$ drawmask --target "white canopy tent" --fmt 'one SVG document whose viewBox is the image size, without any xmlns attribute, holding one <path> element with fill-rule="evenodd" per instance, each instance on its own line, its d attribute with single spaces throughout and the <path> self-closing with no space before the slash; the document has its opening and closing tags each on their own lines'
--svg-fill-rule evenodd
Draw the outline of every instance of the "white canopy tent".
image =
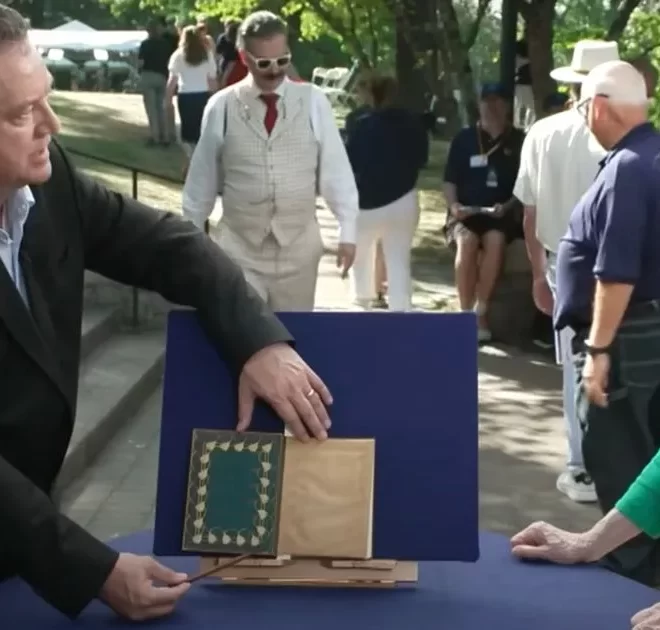
<svg viewBox="0 0 660 630">
<path fill-rule="evenodd" d="M 81 22 L 73 21 L 50 30 L 40 29 L 32 29 L 29 33 L 30 40 L 35 46 L 41 49 L 50 49 L 54 48 L 73 51 L 104 50 L 116 52 L 131 52 L 136 50 L 147 36 L 146 31 L 98 31 Z"/>
<path fill-rule="evenodd" d="M 52 29 L 51 28 L 51 32 L 96 32 L 96 30 L 88 25 L 78 20 L 73 20 L 66 23 Z"/>
</svg>

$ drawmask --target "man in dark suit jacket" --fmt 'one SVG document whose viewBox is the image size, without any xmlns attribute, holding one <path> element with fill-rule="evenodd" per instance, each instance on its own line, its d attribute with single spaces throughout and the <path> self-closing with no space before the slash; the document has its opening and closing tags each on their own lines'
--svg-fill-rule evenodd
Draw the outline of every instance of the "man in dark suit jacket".
<svg viewBox="0 0 660 630">
<path fill-rule="evenodd" d="M 329 422 L 325 406 L 331 402 L 328 390 L 291 347 L 289 333 L 245 282 L 242 273 L 218 247 L 191 224 L 111 192 L 77 172 L 52 137 L 58 130 L 58 121 L 48 103 L 50 77 L 37 50 L 27 41 L 27 23 L 13 10 L 0 4 L 0 366 L 0 577 L 19 575 L 43 598 L 65 614 L 75 618 L 92 599 L 99 598 L 119 614 L 130 619 L 145 619 L 168 614 L 188 588 L 187 576 L 174 573 L 150 558 L 118 554 L 57 511 L 50 494 L 67 450 L 75 419 L 85 268 L 117 281 L 155 291 L 174 303 L 195 307 L 209 336 L 239 374 L 239 429 L 247 429 L 255 399 L 261 397 L 271 404 L 298 437 L 324 439 Z M 166 585 L 155 587 L 154 579 Z"/>
</svg>

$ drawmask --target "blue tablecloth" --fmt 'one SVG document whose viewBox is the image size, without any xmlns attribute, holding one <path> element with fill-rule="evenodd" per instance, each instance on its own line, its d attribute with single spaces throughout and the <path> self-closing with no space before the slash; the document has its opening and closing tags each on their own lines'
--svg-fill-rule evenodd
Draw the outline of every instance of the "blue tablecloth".
<svg viewBox="0 0 660 630">
<path fill-rule="evenodd" d="M 595 567 L 562 567 L 550 565 L 521 563 L 511 557 L 507 537 L 485 533 L 481 537 L 482 558 L 474 564 L 432 562 L 420 564 L 420 583 L 413 589 L 390 590 L 220 586 L 208 581 L 195 584 L 173 616 L 147 626 L 185 630 L 289 630 L 308 628 L 315 630 L 491 630 L 627 630 L 633 613 L 660 601 L 660 593 Z M 23 583 L 16 580 L 0 584 L 0 627 L 9 630 L 19 629 L 63 630 L 75 627 L 81 630 L 127 628 L 126 623 L 119 620 L 101 604 L 92 604 L 75 624 L 60 615 L 38 599 Z M 114 541 L 114 547 L 123 551 L 148 554 L 152 546 L 152 533 L 144 532 Z M 163 560 L 176 569 L 192 572 L 197 570 L 197 560 L 184 557 Z"/>
</svg>

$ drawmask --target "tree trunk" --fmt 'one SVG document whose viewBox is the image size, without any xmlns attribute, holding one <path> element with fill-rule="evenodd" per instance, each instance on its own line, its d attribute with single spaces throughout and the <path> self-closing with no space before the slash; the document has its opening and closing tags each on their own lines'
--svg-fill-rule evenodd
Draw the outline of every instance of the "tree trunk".
<svg viewBox="0 0 660 630">
<path fill-rule="evenodd" d="M 448 63 L 447 67 L 455 78 L 456 84 L 461 96 L 461 104 L 465 109 L 469 123 L 474 123 L 478 118 L 478 108 L 474 77 L 471 66 L 467 49 L 462 39 L 457 15 L 452 2 L 447 0 L 439 0 L 437 4 L 438 25 L 437 34 L 439 47 L 443 47 L 444 57 Z"/>
<path fill-rule="evenodd" d="M 414 111 L 423 112 L 427 105 L 427 93 L 429 89 L 423 68 L 418 67 L 416 52 L 411 45 L 406 34 L 405 28 L 401 23 L 401 19 L 397 17 L 396 26 L 396 73 L 403 105 Z"/>
<path fill-rule="evenodd" d="M 622 35 L 634 10 L 641 4 L 641 0 L 625 0 L 620 7 L 609 27 L 606 38 L 609 40 L 618 40 Z"/>
<path fill-rule="evenodd" d="M 521 3 L 521 12 L 525 21 L 525 33 L 528 44 L 530 70 L 535 103 L 535 108 L 537 116 L 541 114 L 545 98 L 556 90 L 556 83 L 549 77 L 554 65 L 552 49 L 553 43 L 553 26 L 556 0 L 533 0 L 529 2 Z"/>
</svg>

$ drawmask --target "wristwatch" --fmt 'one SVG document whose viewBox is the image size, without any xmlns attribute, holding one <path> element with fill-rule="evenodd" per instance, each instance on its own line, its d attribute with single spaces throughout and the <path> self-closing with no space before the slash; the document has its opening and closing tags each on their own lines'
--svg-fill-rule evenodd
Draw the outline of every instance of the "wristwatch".
<svg viewBox="0 0 660 630">
<path fill-rule="evenodd" d="M 610 354 L 611 345 L 606 346 L 602 347 L 597 347 L 590 345 L 588 341 L 584 341 L 583 345 L 587 355 L 594 357 L 599 355 L 606 354 Z"/>
</svg>

